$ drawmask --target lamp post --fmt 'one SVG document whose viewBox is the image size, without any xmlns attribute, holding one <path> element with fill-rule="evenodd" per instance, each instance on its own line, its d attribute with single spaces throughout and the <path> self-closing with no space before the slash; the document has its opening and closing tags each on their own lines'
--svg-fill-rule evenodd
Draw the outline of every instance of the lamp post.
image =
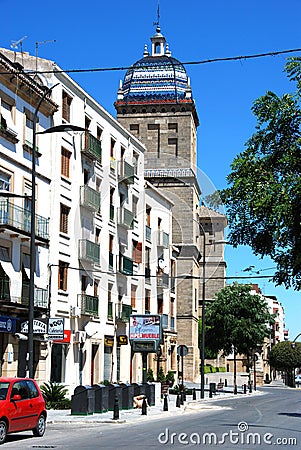
<svg viewBox="0 0 301 450">
<path fill-rule="evenodd" d="M 47 96 L 59 84 L 59 82 L 46 90 L 40 99 L 34 112 L 33 121 L 32 148 L 32 177 L 31 182 L 32 186 L 31 205 L 31 211 L 30 218 L 31 216 L 30 239 L 30 272 L 29 295 L 28 320 L 28 349 L 27 362 L 28 360 L 27 377 L 34 378 L 34 351 L 33 338 L 34 332 L 33 328 L 34 312 L 34 284 L 35 262 L 35 239 L 36 235 L 35 224 L 35 211 L 36 191 L 35 187 L 36 179 L 36 135 L 41 134 L 58 132 L 69 131 L 86 131 L 85 128 L 80 127 L 68 124 L 61 125 L 52 127 L 42 132 L 37 133 L 36 128 L 38 113 L 43 102 Z"/>
<path fill-rule="evenodd" d="M 205 257 L 206 245 L 206 236 L 205 231 L 201 223 L 198 220 L 199 229 L 203 237 L 203 246 L 202 269 L 202 309 L 201 307 L 202 315 L 201 319 L 202 331 L 201 354 L 201 389 L 200 393 L 201 395 L 201 399 L 204 399 L 205 376 L 204 372 L 205 368 L 205 279 L 206 267 L 205 269 L 206 263 Z"/>
</svg>

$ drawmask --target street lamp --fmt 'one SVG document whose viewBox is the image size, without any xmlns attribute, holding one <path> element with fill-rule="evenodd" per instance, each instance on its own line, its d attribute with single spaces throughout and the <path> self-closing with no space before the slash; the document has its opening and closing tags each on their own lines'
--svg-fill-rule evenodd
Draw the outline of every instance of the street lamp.
<svg viewBox="0 0 301 450">
<path fill-rule="evenodd" d="M 200 395 L 201 393 L 201 399 L 204 399 L 205 376 L 204 372 L 205 368 L 205 269 L 206 263 L 205 259 L 206 243 L 206 236 L 205 231 L 201 223 L 198 221 L 199 228 L 200 232 L 203 236 L 203 246 L 202 269 L 202 309 L 201 307 L 202 315 L 201 319 L 202 331 L 201 356 L 201 390 Z"/>
<path fill-rule="evenodd" d="M 40 99 L 35 110 L 33 118 L 32 160 L 32 178 L 31 182 L 32 186 L 31 205 L 30 249 L 30 272 L 29 295 L 28 324 L 28 353 L 27 357 L 28 363 L 28 376 L 33 379 L 34 375 L 34 349 L 33 340 L 34 300 L 34 284 L 35 262 L 35 238 L 36 234 L 35 225 L 35 211 L 36 191 L 35 187 L 36 179 L 36 135 L 39 134 L 59 132 L 70 131 L 86 131 L 86 129 L 78 126 L 68 124 L 64 124 L 52 127 L 42 132 L 37 133 L 36 128 L 38 113 L 43 102 L 46 97 L 59 84 L 59 82 L 46 90 Z"/>
</svg>

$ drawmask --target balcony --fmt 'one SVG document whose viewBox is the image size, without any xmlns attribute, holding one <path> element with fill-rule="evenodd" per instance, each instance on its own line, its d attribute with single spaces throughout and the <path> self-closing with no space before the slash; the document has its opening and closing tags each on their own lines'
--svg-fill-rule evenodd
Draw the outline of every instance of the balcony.
<svg viewBox="0 0 301 450">
<path fill-rule="evenodd" d="M 110 221 L 113 222 L 114 222 L 115 213 L 115 209 L 113 205 L 111 203 L 109 212 L 110 216 Z"/>
<path fill-rule="evenodd" d="M 100 245 L 88 240 L 82 239 L 83 240 L 79 240 L 79 259 L 82 260 L 89 261 L 96 264 L 99 264 L 100 260 Z"/>
<path fill-rule="evenodd" d="M 157 275 L 157 287 L 166 288 L 164 289 L 169 288 L 169 275 L 164 273 L 162 273 Z"/>
<path fill-rule="evenodd" d="M 11 300 L 10 295 L 10 280 L 7 278 L 1 278 L 0 281 L 0 301 L 9 301 Z"/>
<path fill-rule="evenodd" d="M 118 225 L 122 226 L 128 229 L 133 229 L 134 227 L 134 216 L 132 212 L 123 207 L 120 207 L 118 211 Z"/>
<path fill-rule="evenodd" d="M 150 242 L 151 240 L 151 229 L 147 224 L 145 227 L 145 236 L 146 240 Z"/>
<path fill-rule="evenodd" d="M 118 178 L 120 182 L 123 182 L 127 184 L 134 184 L 134 167 L 125 161 L 120 161 L 119 164 L 119 169 Z"/>
<path fill-rule="evenodd" d="M 167 329 L 168 327 L 168 315 L 166 314 L 162 314 L 161 317 L 161 321 L 162 329 Z"/>
<path fill-rule="evenodd" d="M 47 289 L 43 289 L 35 287 L 34 290 L 34 306 L 38 308 L 48 309 L 48 293 Z M 22 283 L 21 304 L 24 305 L 28 306 L 29 304 L 29 293 L 30 285 L 29 281 L 23 281 Z"/>
<path fill-rule="evenodd" d="M 125 256 L 120 254 L 120 261 L 119 272 L 126 275 L 133 275 L 133 260 Z"/>
<path fill-rule="evenodd" d="M 130 316 L 132 313 L 132 306 L 130 305 L 122 304 L 120 310 L 119 312 L 118 310 L 118 315 L 117 319 L 122 322 L 124 323 L 128 323 L 130 318 Z"/>
<path fill-rule="evenodd" d="M 83 315 L 94 316 L 98 316 L 99 314 L 99 301 L 98 297 L 89 295 L 82 293 L 83 294 L 78 294 L 78 302 L 81 306 L 81 311 Z"/>
<path fill-rule="evenodd" d="M 158 247 L 167 248 L 169 247 L 169 234 L 163 231 L 159 230 L 158 229 L 158 234 L 157 245 Z"/>
<path fill-rule="evenodd" d="M 88 208 L 91 209 L 96 212 L 100 212 L 100 205 L 101 199 L 100 192 L 97 191 L 86 185 L 80 187 L 80 205 Z"/>
<path fill-rule="evenodd" d="M 176 281 L 175 277 L 171 277 L 170 279 L 170 283 L 171 293 L 175 294 L 175 289 L 176 285 L 175 281 Z"/>
<path fill-rule="evenodd" d="M 108 310 L 107 317 L 109 320 L 113 320 L 113 302 L 108 302 Z"/>
<path fill-rule="evenodd" d="M 81 149 L 82 153 L 91 159 L 95 160 L 101 163 L 102 155 L 101 141 L 100 141 L 87 131 L 83 134 L 82 139 L 82 147 Z"/>
<path fill-rule="evenodd" d="M 175 331 L 175 317 L 170 317 L 170 329 L 173 331 Z"/>
<path fill-rule="evenodd" d="M 109 270 L 112 270 L 113 272 L 114 268 L 114 254 L 111 252 L 109 252 Z"/>
<path fill-rule="evenodd" d="M 149 284 L 151 283 L 151 272 L 150 268 L 146 267 L 145 268 L 145 282 Z"/>
<path fill-rule="evenodd" d="M 0 200 L 0 231 L 7 229 L 10 231 L 16 231 L 29 237 L 31 232 L 31 211 L 27 209 L 17 206 L 10 202 L 5 200 Z M 35 234 L 36 240 L 40 240 L 44 242 L 49 240 L 49 219 L 46 218 L 39 215 L 35 215 Z"/>
</svg>

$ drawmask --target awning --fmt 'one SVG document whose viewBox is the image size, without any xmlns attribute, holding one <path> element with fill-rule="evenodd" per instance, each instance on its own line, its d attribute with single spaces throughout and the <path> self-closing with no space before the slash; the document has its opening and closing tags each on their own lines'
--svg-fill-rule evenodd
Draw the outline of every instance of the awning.
<svg viewBox="0 0 301 450">
<path fill-rule="evenodd" d="M 9 278 L 10 282 L 10 293 L 11 301 L 13 302 L 17 302 L 21 295 L 21 290 L 22 286 L 21 283 L 20 272 L 16 272 L 9 257 L 8 250 L 4 247 L 0 247 L 0 263 L 4 271 Z"/>
<path fill-rule="evenodd" d="M 23 268 L 25 272 L 28 279 L 30 280 L 30 256 L 27 254 L 23 254 L 22 257 L 22 262 Z M 35 273 L 34 275 L 34 282 L 35 286 L 41 289 L 45 289 L 46 288 L 45 284 L 45 280 L 42 279 L 42 277 L 37 277 Z"/>
</svg>

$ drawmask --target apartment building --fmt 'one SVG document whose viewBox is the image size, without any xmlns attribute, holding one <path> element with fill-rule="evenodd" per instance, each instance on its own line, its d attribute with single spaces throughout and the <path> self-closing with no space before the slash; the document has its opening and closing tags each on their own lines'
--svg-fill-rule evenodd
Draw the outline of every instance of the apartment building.
<svg viewBox="0 0 301 450">
<path fill-rule="evenodd" d="M 25 375 L 27 341 L 26 330 L 21 333 L 20 322 L 28 317 L 28 308 L 25 303 L 25 287 L 28 282 L 28 250 L 30 235 L 26 221 L 26 211 L 30 211 L 30 151 L 32 147 L 32 118 L 38 103 L 48 87 L 50 94 L 42 103 L 38 116 L 38 132 L 53 126 L 64 126 L 64 131 L 38 135 L 36 158 L 36 208 L 39 227 L 45 224 L 41 237 L 36 229 L 36 262 L 35 295 L 45 290 L 44 304 L 35 301 L 34 316 L 40 318 L 46 327 L 34 330 L 35 354 L 35 378 L 40 382 L 50 380 L 67 384 L 71 393 L 76 385 L 98 383 L 103 380 L 118 381 L 138 381 L 142 379 L 138 354 L 133 354 L 128 338 L 129 317 L 132 311 L 142 314 L 149 312 L 162 315 L 164 328 L 163 354 L 167 354 L 165 362 L 167 368 L 175 368 L 176 329 L 175 318 L 175 292 L 166 284 L 175 269 L 175 258 L 169 238 L 172 232 L 171 202 L 164 198 L 149 184 L 145 190 L 144 169 L 144 157 L 145 147 L 96 101 L 66 74 L 54 70 L 59 68 L 51 61 L 1 49 L 1 56 L 7 75 L 0 75 L 1 118 L 3 125 L 0 132 L 2 188 L 12 194 L 22 194 L 24 198 L 0 198 L 3 205 L 13 202 L 13 207 L 25 210 L 21 226 L 8 226 L 4 213 L 0 225 L 4 232 L 2 236 L 7 242 L 1 243 L 1 264 L 3 287 L 10 286 L 10 296 L 1 293 L 0 304 L 2 346 L 2 374 L 7 375 Z M 19 89 L 24 78 L 33 91 L 29 99 Z M 79 126 L 86 130 L 80 132 L 66 131 L 68 124 Z M 25 72 L 36 67 L 40 73 L 30 76 Z M 150 283 L 146 276 L 151 273 Z M 26 85 L 23 92 L 29 92 Z"/>
</svg>

